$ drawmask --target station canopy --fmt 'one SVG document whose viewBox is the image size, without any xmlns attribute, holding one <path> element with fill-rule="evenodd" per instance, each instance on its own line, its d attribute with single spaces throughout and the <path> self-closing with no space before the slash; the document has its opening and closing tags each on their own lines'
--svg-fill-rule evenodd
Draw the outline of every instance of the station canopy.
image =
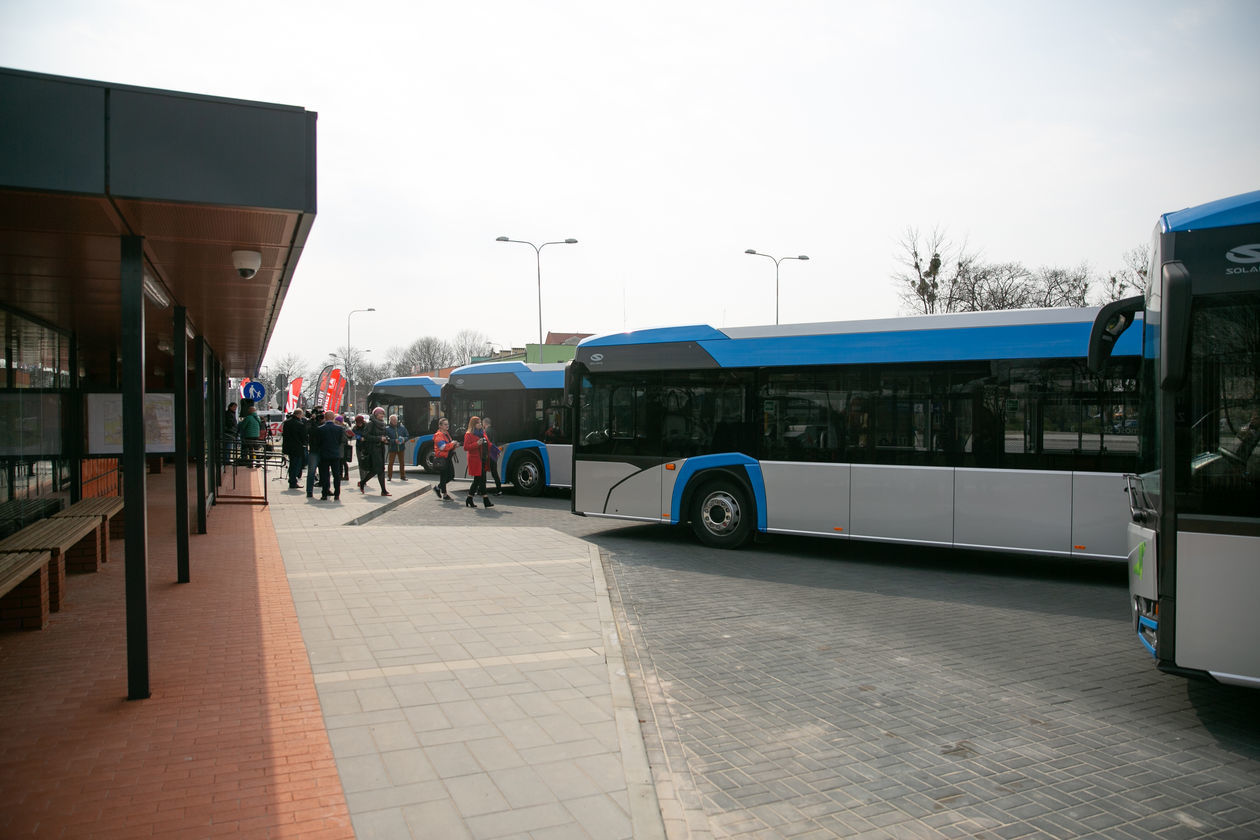
<svg viewBox="0 0 1260 840">
<path fill-rule="evenodd" d="M 189 332 L 203 336 L 229 376 L 254 375 L 261 362 L 316 214 L 316 114 L 303 108 L 103 83 L 0 68 L 0 304 L 77 335 L 82 365 L 99 371 L 115 357 L 120 340 L 120 242 L 126 236 L 142 236 L 146 295 L 146 357 L 166 351 L 176 339 L 170 306 L 186 306 Z M 233 251 L 259 252 L 262 264 L 254 277 L 242 278 L 233 264 Z"/>
</svg>

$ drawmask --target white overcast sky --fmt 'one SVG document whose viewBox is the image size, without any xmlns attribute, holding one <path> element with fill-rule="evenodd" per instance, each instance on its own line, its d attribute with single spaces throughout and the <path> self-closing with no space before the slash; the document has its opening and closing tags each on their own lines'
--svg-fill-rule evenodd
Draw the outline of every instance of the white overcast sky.
<svg viewBox="0 0 1260 840">
<path fill-rule="evenodd" d="M 476 329 L 501 346 L 538 340 L 535 253 L 527 246 L 494 242 L 498 235 L 536 241 L 579 239 L 542 250 L 543 329 L 599 333 L 692 322 L 728 326 L 774 323 L 774 264 L 743 250 L 811 257 L 781 264 L 781 322 L 897 316 L 900 307 L 890 279 L 905 229 L 942 227 L 992 261 L 1019 261 L 1031 267 L 1087 263 L 1099 274 L 1117 269 L 1126 250 L 1146 242 L 1160 213 L 1260 188 L 1260 1 L 1135 0 L 1028 2 L 742 2 L 738 1 L 383 3 L 0 0 L 0 65 L 31 71 L 304 107 L 318 113 L 318 216 L 270 345 L 270 359 L 294 351 L 315 364 L 344 343 L 349 310 L 376 307 L 353 318 L 352 345 L 373 350 L 373 361 L 424 334 L 450 340 L 460 329 Z"/>
</svg>

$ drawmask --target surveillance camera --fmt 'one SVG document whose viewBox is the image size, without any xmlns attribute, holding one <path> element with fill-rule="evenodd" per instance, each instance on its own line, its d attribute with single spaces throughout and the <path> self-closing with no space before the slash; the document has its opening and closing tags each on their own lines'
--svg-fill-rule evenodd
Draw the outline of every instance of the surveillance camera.
<svg viewBox="0 0 1260 840">
<path fill-rule="evenodd" d="M 261 267 L 262 257 L 261 253 L 256 251 L 238 250 L 232 252 L 234 266 L 239 276 L 243 279 L 252 279 Z"/>
</svg>

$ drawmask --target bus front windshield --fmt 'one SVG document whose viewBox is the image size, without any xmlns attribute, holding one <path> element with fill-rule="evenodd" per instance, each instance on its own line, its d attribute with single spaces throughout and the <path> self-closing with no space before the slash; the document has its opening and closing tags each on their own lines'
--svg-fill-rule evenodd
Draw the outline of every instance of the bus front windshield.
<svg viewBox="0 0 1260 840">
<path fill-rule="evenodd" d="M 1179 511 L 1183 513 L 1249 517 L 1260 517 L 1260 390 L 1260 294 L 1216 296 L 1196 300 L 1191 320 L 1190 376 L 1177 404 L 1177 444 L 1179 473 Z"/>
</svg>

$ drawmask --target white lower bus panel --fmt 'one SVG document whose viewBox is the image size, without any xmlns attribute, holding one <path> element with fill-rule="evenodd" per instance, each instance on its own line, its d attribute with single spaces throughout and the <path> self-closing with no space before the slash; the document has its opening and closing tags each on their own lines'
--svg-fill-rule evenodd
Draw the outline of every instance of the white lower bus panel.
<svg viewBox="0 0 1260 840">
<path fill-rule="evenodd" d="M 668 521 L 662 518 L 661 467 L 656 467 L 645 471 L 629 463 L 609 461 L 579 461 L 577 465 L 577 479 L 574 492 L 574 509 L 588 514 L 616 516 L 657 522 Z"/>
<path fill-rule="evenodd" d="M 957 468 L 955 472 L 955 546 L 1070 555 L 1072 546 L 1072 474 L 1068 472 Z M 1124 519 L 1116 522 L 1122 539 Z"/>
<path fill-rule="evenodd" d="M 850 466 L 846 464 L 833 464 L 763 461 L 761 467 L 765 487 L 767 531 L 774 532 L 837 537 L 847 537 L 849 533 L 850 493 Z"/>
<path fill-rule="evenodd" d="M 851 465 L 850 537 L 855 538 L 950 545 L 954 539 L 954 468 L 869 465 Z"/>
<path fill-rule="evenodd" d="M 1177 534 L 1176 605 L 1176 639 L 1175 662 L 1179 667 L 1206 671 L 1221 682 L 1260 689 L 1260 613 L 1256 606 L 1257 585 L 1260 581 L 1260 539 L 1248 536 L 1181 531 Z"/>
</svg>

